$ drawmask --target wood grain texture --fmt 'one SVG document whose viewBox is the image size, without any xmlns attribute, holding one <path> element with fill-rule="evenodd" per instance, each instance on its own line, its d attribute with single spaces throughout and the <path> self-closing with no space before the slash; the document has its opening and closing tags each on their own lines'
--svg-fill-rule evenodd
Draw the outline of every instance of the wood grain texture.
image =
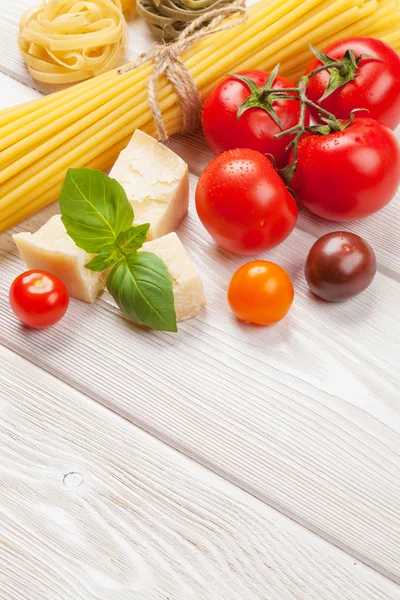
<svg viewBox="0 0 400 600">
<path fill-rule="evenodd" d="M 318 600 L 395 600 L 400 597 L 397 586 L 267 506 L 137 428 L 4 348 L 0 347 L 0 597 L 9 600 L 166 600 Z"/>
<path fill-rule="evenodd" d="M 2 13 L 0 21 L 0 71 L 13 77 L 34 89 L 47 93 L 56 89 L 60 89 L 59 86 L 54 86 L 43 84 L 32 79 L 26 67 L 25 62 L 20 53 L 18 45 L 18 35 L 20 18 L 24 11 L 40 4 L 40 0 L 35 1 L 29 0 L 14 0 L 3 8 L 3 4 L 7 0 L 0 0 L 0 5 L 2 9 Z M 128 22 L 128 29 L 129 35 L 128 44 L 125 55 L 126 61 L 133 60 L 153 42 L 152 36 L 145 22 L 137 18 L 131 18 Z"/>
<path fill-rule="evenodd" d="M 199 318 L 183 325 L 178 336 L 142 331 L 129 325 L 117 313 L 106 295 L 94 307 L 73 301 L 67 317 L 53 330 L 37 332 L 23 330 L 10 314 L 7 301 L 8 284 L 22 268 L 9 234 L 2 236 L 0 262 L 7 276 L 0 281 L 0 339 L 3 343 L 224 476 L 395 579 L 400 579 L 399 492 L 399 450 L 398 369 L 400 332 L 398 326 L 399 284 L 380 271 L 371 290 L 340 307 L 317 302 L 306 290 L 302 272 L 305 256 L 315 237 L 299 228 L 281 247 L 264 256 L 284 266 L 294 280 L 297 295 L 294 308 L 286 321 L 271 329 L 250 328 L 235 322 L 226 307 L 225 289 L 233 270 L 245 261 L 218 251 L 200 226 L 192 206 L 189 215 L 178 233 L 205 279 L 208 308 Z M 16 229 L 37 229 L 58 207 L 50 207 Z M 188 150 L 180 151 L 193 164 Z M 192 193 L 197 179 L 191 177 Z"/>
<path fill-rule="evenodd" d="M 308 210 L 301 210 L 298 224 L 298 228 L 318 237 L 323 232 L 342 230 L 352 231 L 367 238 L 376 251 L 380 270 L 400 282 L 400 252 L 395 250 L 400 247 L 400 219 L 399 214 L 400 194 L 384 209 L 377 214 L 364 220 L 345 224 L 325 221 L 313 215 Z M 16 41 L 20 16 L 26 8 L 32 6 L 32 0 L 15 0 L 3 10 L 0 22 L 0 70 L 28 85 L 44 92 L 52 91 L 50 86 L 43 86 L 32 80 L 20 55 Z M 169 146 L 187 161 L 191 172 L 199 176 L 205 166 L 213 156 L 206 144 L 201 131 L 193 135 L 182 135 L 176 136 L 169 141 Z M 145 22 L 138 18 L 128 21 L 129 42 L 126 54 L 126 60 L 133 60 L 141 53 L 147 49 L 154 40 Z M 251 0 L 246 3 L 251 5 L 256 0 Z M 400 140 L 400 128 L 397 133 Z"/>
<path fill-rule="evenodd" d="M 393 577 L 399 577 L 400 542 L 398 533 L 400 480 L 399 476 L 398 353 L 400 334 L 394 325 L 399 308 L 399 285 L 379 273 L 372 290 L 340 308 L 314 301 L 305 289 L 299 263 L 311 242 L 302 232 L 295 232 L 287 243 L 269 257 L 283 265 L 293 277 L 297 293 L 295 305 L 288 320 L 269 330 L 247 327 L 234 322 L 227 309 L 224 290 L 230 275 L 241 260 L 215 251 L 191 217 L 179 233 L 199 266 L 206 284 L 208 308 L 199 318 L 183 325 L 178 336 L 142 331 L 128 324 L 105 299 L 91 306 L 73 300 L 66 318 L 56 327 L 43 332 L 23 329 L 10 313 L 6 294 L 11 281 L 23 268 L 9 235 L 1 237 L 1 265 L 7 275 L 0 281 L 0 339 L 3 343 L 223 475 Z M 51 214 L 53 207 L 35 217 L 34 228 Z"/>
<path fill-rule="evenodd" d="M 354 232 L 368 240 L 373 246 L 377 256 L 379 270 L 396 280 L 400 282 L 400 253 L 398 249 L 400 245 L 400 189 L 395 198 L 383 209 L 376 214 L 360 221 L 344 223 L 326 221 L 314 215 L 304 208 L 300 207 L 299 218 L 297 225 L 298 229 L 317 237 L 324 233 L 341 230 Z M 211 151 L 208 147 L 201 130 L 194 135 L 179 135 L 169 139 L 168 146 L 186 160 L 192 173 L 199 176 L 213 156 Z M 397 138 L 400 142 L 400 126 L 396 131 Z"/>
</svg>

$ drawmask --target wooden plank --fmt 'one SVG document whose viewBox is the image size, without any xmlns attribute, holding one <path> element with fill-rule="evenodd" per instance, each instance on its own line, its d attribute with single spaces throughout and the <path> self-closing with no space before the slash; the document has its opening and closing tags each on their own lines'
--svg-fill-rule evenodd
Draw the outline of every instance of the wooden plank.
<svg viewBox="0 0 400 600">
<path fill-rule="evenodd" d="M 19 21 L 23 12 L 30 9 L 36 5 L 29 0 L 14 0 L 2 13 L 0 24 L 0 71 L 11 76 L 24 83 L 30 87 L 45 93 L 58 89 L 60 87 L 43 84 L 32 79 L 27 69 L 23 58 L 19 51 L 18 42 Z M 153 37 L 145 22 L 138 18 L 128 19 L 128 45 L 126 49 L 125 58 L 126 61 L 133 60 L 142 52 L 146 50 L 153 41 Z"/>
<path fill-rule="evenodd" d="M 316 302 L 307 292 L 302 275 L 302 264 L 314 238 L 298 229 L 282 246 L 265 256 L 285 266 L 296 284 L 297 300 L 289 319 L 272 329 L 248 328 L 233 321 L 226 307 L 225 290 L 231 273 L 244 260 L 216 250 L 199 224 L 192 206 L 189 216 L 179 233 L 201 271 L 207 285 L 208 309 L 200 318 L 182 326 L 179 336 L 142 332 L 130 326 L 116 315 L 107 297 L 92 307 L 73 302 L 67 318 L 55 329 L 44 332 L 23 331 L 11 316 L 6 301 L 8 284 L 22 268 L 9 235 L 1 236 L 2 264 L 8 277 L 1 280 L 0 319 L 0 339 L 4 343 L 205 464 L 394 578 L 400 577 L 400 540 L 397 534 L 399 483 L 398 462 L 399 432 L 397 357 L 400 331 L 396 328 L 399 299 L 398 284 L 380 273 L 372 289 L 358 298 L 339 307 Z M 18 228 L 35 229 L 58 208 L 52 206 Z M 192 192 L 197 181 L 192 175 Z"/>
<path fill-rule="evenodd" d="M 356 233 L 369 241 L 375 250 L 380 271 L 388 275 L 397 281 L 400 281 L 400 254 L 397 250 L 400 246 L 400 189 L 395 198 L 383 209 L 374 215 L 362 220 L 345 223 L 326 221 L 314 215 L 304 208 L 300 207 L 297 228 L 318 238 L 325 233 L 333 231 L 350 231 Z M 193 135 L 183 135 L 175 136 L 169 140 L 168 145 L 188 162 L 191 172 L 199 176 L 207 164 L 214 156 L 208 147 L 203 135 L 200 131 Z M 396 131 L 396 137 L 400 142 L 400 126 Z"/>
<path fill-rule="evenodd" d="M 12 600 L 84 600 L 88 598 L 129 600 L 175 599 L 284 600 L 394 600 L 399 597 L 397 586 L 285 517 L 54 378 L 0 346 L 0 481 L 0 596 Z"/>
<path fill-rule="evenodd" d="M 352 231 L 366 238 L 373 246 L 376 252 L 381 271 L 400 281 L 400 253 L 392 251 L 400 246 L 400 219 L 399 214 L 400 194 L 384 209 L 377 214 L 364 220 L 345 224 L 325 221 L 313 215 L 306 210 L 301 210 L 298 224 L 299 228 L 317 237 L 329 231 L 341 230 Z M 44 91 L 51 91 L 50 87 L 42 86 L 32 80 L 19 53 L 17 45 L 18 22 L 21 14 L 25 8 L 32 6 L 31 0 L 14 0 L 2 14 L 2 18 L 0 22 L 0 70 L 31 86 Z M 177 151 L 188 163 L 191 172 L 199 176 L 206 164 L 214 156 L 208 148 L 200 131 L 189 136 L 176 136 L 169 141 L 172 150 Z M 154 41 L 145 23 L 140 18 L 129 21 L 129 40 L 126 56 L 126 60 L 133 60 Z M 397 133 L 400 140 L 400 128 Z"/>
<path fill-rule="evenodd" d="M 398 351 L 400 339 L 398 328 L 393 327 L 400 307 L 399 284 L 379 274 L 371 291 L 340 307 L 317 302 L 307 293 L 298 264 L 311 241 L 300 231 L 270 257 L 280 262 L 294 278 L 297 296 L 290 318 L 272 329 L 250 328 L 233 321 L 225 302 L 226 283 L 240 259 L 215 253 L 195 226 L 192 216 L 179 233 L 198 263 L 206 284 L 208 308 L 200 317 L 181 326 L 179 335 L 142 331 L 127 323 L 104 299 L 91 306 L 73 300 L 67 316 L 57 327 L 42 332 L 23 329 L 10 313 L 7 298 L 8 285 L 23 268 L 9 235 L 1 237 L 1 266 L 6 276 L 0 280 L 0 341 L 127 418 L 195 458 L 394 578 L 399 577 L 400 542 L 398 533 L 400 484 L 399 473 Z M 51 210 L 40 213 L 44 222 Z"/>
</svg>

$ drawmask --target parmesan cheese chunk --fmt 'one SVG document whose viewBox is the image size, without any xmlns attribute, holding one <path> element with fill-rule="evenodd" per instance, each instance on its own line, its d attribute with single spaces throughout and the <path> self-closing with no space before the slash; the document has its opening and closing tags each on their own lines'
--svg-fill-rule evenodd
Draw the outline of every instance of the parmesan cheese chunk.
<svg viewBox="0 0 400 600">
<path fill-rule="evenodd" d="M 133 208 L 135 217 L 134 224 L 150 223 L 150 228 L 147 239 L 151 240 L 175 231 L 188 210 L 189 187 L 188 168 L 187 164 L 171 150 L 143 132 L 136 130 L 128 145 L 120 154 L 110 173 L 110 177 L 115 179 L 122 185 Z"/>
<path fill-rule="evenodd" d="M 32 234 L 27 232 L 16 234 L 13 237 L 23 260 L 29 269 L 37 269 L 46 271 L 58 277 L 66 286 L 71 296 L 89 302 L 93 302 L 104 287 L 107 274 L 92 271 L 84 267 L 94 256 L 77 247 L 73 240 L 69 237 L 61 220 L 61 215 L 55 215 L 36 232 Z"/>
<path fill-rule="evenodd" d="M 86 269 L 84 265 L 94 256 L 77 247 L 73 240 L 69 237 L 61 220 L 61 215 L 55 215 L 35 233 L 23 233 L 15 234 L 13 238 L 24 261 L 29 269 L 38 269 L 46 271 L 54 275 L 64 282 L 71 296 L 89 302 L 93 302 L 104 287 L 108 270 L 101 273 Z M 139 251 L 144 250 L 155 253 L 165 263 L 173 281 L 173 289 L 176 314 L 178 323 L 196 316 L 205 304 L 204 290 L 202 282 L 197 271 L 176 234 L 171 233 L 158 239 L 145 243 Z"/>
<path fill-rule="evenodd" d="M 166 265 L 173 282 L 173 286 L 174 300 L 177 322 L 185 321 L 198 315 L 201 310 L 205 305 L 204 287 L 196 268 L 189 257 L 183 245 L 179 239 L 176 233 L 171 233 L 158 239 L 145 243 L 139 251 L 143 250 L 156 254 Z"/>
</svg>

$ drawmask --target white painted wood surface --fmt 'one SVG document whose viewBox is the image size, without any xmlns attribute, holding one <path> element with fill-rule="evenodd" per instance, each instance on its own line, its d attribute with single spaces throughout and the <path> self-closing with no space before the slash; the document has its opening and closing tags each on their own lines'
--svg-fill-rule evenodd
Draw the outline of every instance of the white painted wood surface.
<svg viewBox="0 0 400 600">
<path fill-rule="evenodd" d="M 299 219 L 298 228 L 318 237 L 323 229 L 324 232 L 340 229 L 353 230 L 364 236 L 373 244 L 377 254 L 379 265 L 381 271 L 400 281 L 400 252 L 395 251 L 399 245 L 399 223 L 398 214 L 399 200 L 391 204 L 379 213 L 361 222 L 346 224 L 340 223 L 330 223 L 319 218 L 306 211 L 302 211 Z M 41 91 L 51 91 L 51 87 L 42 85 L 31 78 L 18 49 L 17 40 L 19 18 L 23 11 L 35 4 L 35 0 L 13 0 L 12 4 L 5 0 L 0 0 L 0 8 L 4 2 L 4 8 L 0 22 L 0 70 L 31 87 Z M 198 176 L 213 155 L 206 145 L 200 131 L 194 135 L 186 136 L 174 136 L 169 143 L 172 149 L 182 156 L 188 163 L 192 173 Z M 139 17 L 129 21 L 129 42 L 126 54 L 126 60 L 133 60 L 151 45 L 154 41 L 145 23 Z M 247 4 L 251 4 L 258 0 L 248 0 Z"/>
<path fill-rule="evenodd" d="M 395 600 L 399 597 L 396 585 L 282 515 L 46 373 L 24 359 L 0 346 L 0 598 L 10 600 L 166 600 L 334 600 Z"/>
<path fill-rule="evenodd" d="M 399 450 L 398 383 L 397 367 L 400 332 L 394 325 L 399 307 L 398 283 L 379 273 L 373 288 L 353 301 L 337 306 L 317 302 L 307 293 L 300 267 L 312 242 L 311 236 L 298 230 L 268 257 L 286 267 L 294 279 L 298 298 L 288 319 L 272 329 L 249 328 L 234 322 L 226 307 L 225 290 L 232 271 L 243 261 L 214 249 L 192 211 L 179 233 L 197 263 L 206 282 L 208 308 L 201 317 L 182 326 L 178 336 L 140 331 L 128 325 L 111 306 L 107 295 L 93 307 L 74 301 L 67 317 L 55 329 L 39 332 L 23 330 L 9 312 L 6 289 L 23 267 L 8 233 L 1 238 L 2 262 L 8 275 L 0 281 L 0 341 L 203 463 L 338 544 L 393 578 L 398 578 L 400 567 L 398 454 Z M 58 209 L 54 205 L 15 229 L 35 229 Z M 375 351 L 386 341 L 382 357 Z"/>
<path fill-rule="evenodd" d="M 199 268 L 206 283 L 208 307 L 201 317 L 183 325 L 178 336 L 145 332 L 131 326 L 118 315 L 107 294 L 93 307 L 74 301 L 66 318 L 53 330 L 34 332 L 21 328 L 10 313 L 7 302 L 7 289 L 14 276 L 23 269 L 9 234 L 0 237 L 0 263 L 6 276 L 0 280 L 0 341 L 29 359 L 225 477 L 396 580 L 400 580 L 399 436 L 399 293 L 398 274 L 400 237 L 397 200 L 374 218 L 346 227 L 368 238 L 378 252 L 379 272 L 373 287 L 358 298 L 338 306 L 317 302 L 306 290 L 301 267 L 314 238 L 336 227 L 302 214 L 297 230 L 282 246 L 265 256 L 287 268 L 296 285 L 296 301 L 289 318 L 277 326 L 266 330 L 237 324 L 227 311 L 225 289 L 233 270 L 245 260 L 218 251 L 199 224 L 192 205 L 188 219 L 178 232 Z M 23 0 L 16 0 L 0 23 L 0 69 L 26 82 L 28 77 L 15 49 L 15 23 Z M 199 173 L 210 156 L 200 136 L 193 138 L 177 137 L 169 143 L 190 164 L 192 193 Z M 1 101 L 5 106 L 36 94 L 3 76 L 0 80 Z M 14 230 L 34 230 L 58 209 L 53 205 Z M 142 27 L 135 38 L 136 24 L 131 26 L 131 57 L 147 43 Z"/>
</svg>

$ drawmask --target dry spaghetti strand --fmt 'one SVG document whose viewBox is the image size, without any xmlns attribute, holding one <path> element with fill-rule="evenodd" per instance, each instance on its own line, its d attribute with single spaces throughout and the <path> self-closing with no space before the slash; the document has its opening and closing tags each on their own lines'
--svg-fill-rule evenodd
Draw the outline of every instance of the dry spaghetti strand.
<svg viewBox="0 0 400 600">
<path fill-rule="evenodd" d="M 154 62 L 148 61 L 122 75 L 115 70 L 57 93 L 0 113 L 0 230 L 6 229 L 56 199 L 68 167 L 89 165 L 103 168 L 110 167 L 137 127 L 156 137 L 157 131 L 147 95 L 147 81 L 154 71 Z M 397 24 L 400 19 L 400 0 L 262 0 L 249 8 L 247 21 L 231 29 L 196 41 L 182 53 L 181 58 L 197 87 L 201 101 L 226 73 L 252 68 L 271 69 L 281 61 L 281 74 L 297 79 L 303 73 L 311 57 L 307 47 L 309 43 L 322 48 L 336 39 L 349 35 L 372 35 L 387 41 L 399 50 L 400 42 Z M 173 86 L 163 74 L 158 80 L 156 93 L 165 129 L 169 136 L 182 130 L 183 122 L 180 103 Z M 233 23 L 241 18 L 237 15 L 228 18 L 225 23 Z"/>
</svg>

